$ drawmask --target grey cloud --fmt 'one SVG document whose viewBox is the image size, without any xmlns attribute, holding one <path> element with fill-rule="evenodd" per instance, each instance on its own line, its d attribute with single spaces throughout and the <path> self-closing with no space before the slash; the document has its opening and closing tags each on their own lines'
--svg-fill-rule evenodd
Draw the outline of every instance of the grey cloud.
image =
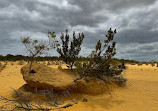
<svg viewBox="0 0 158 111">
<path fill-rule="evenodd" d="M 118 37 L 116 38 L 116 42 L 121 43 L 141 43 L 141 44 L 145 43 L 149 43 L 153 42 L 158 41 L 158 32 L 156 31 L 152 32 L 154 31 L 148 31 L 141 29 L 135 29 L 131 30 L 125 30 L 122 32 L 118 33 Z"/>
<path fill-rule="evenodd" d="M 158 19 L 157 21 L 158 14 L 157 10 L 158 0 L 67 0 L 67 5 L 63 6 L 60 4 L 61 0 L 60 1 L 52 0 L 44 0 L 46 1 L 38 0 L 1 0 L 0 3 L 0 48 L 0 54 L 4 54 L 4 55 L 8 53 L 17 54 L 17 53 L 22 54 L 24 53 L 22 45 L 19 40 L 23 33 L 28 33 L 33 34 L 33 37 L 36 38 L 35 36 L 40 39 L 47 37 L 47 30 L 55 31 L 59 38 L 61 32 L 65 32 L 65 29 L 68 28 L 72 34 L 72 31 L 82 32 L 85 34 L 85 38 L 82 47 L 81 55 L 87 56 L 94 48 L 98 40 L 104 40 L 106 32 L 110 27 L 117 28 L 118 32 L 115 39 L 117 43 L 117 53 L 116 57 L 121 58 L 126 58 L 139 59 L 143 60 L 149 56 L 149 59 L 155 58 L 158 53 L 156 50 L 155 43 L 158 42 Z M 135 45 L 136 49 L 131 49 L 132 44 L 137 44 L 140 46 L 136 46 Z M 153 45 L 145 45 L 147 44 L 155 44 Z M 151 55 L 148 55 L 148 50 Z M 17 47 L 18 47 L 18 51 L 16 52 Z"/>
<path fill-rule="evenodd" d="M 82 7 L 82 9 L 88 12 L 94 11 L 93 12 L 101 11 L 99 10 L 103 9 L 108 10 L 112 12 L 116 13 L 120 11 L 125 11 L 127 9 L 135 7 L 139 7 L 142 6 L 147 5 L 147 6 L 156 2 L 156 0 L 85 0 L 87 1 L 83 0 L 75 0 L 71 1 L 72 0 L 68 1 L 73 4 L 78 5 L 80 7 Z"/>
<path fill-rule="evenodd" d="M 117 47 L 117 53 L 119 53 L 115 56 L 122 59 L 125 59 L 126 58 L 135 60 L 140 61 L 145 61 L 158 60 L 158 49 L 157 51 L 158 45 L 157 47 L 158 42 L 154 42 L 152 43 L 143 44 L 135 43 L 127 44 L 129 43 L 125 44 L 118 44 Z M 123 50 L 120 50 L 121 49 Z"/>
</svg>

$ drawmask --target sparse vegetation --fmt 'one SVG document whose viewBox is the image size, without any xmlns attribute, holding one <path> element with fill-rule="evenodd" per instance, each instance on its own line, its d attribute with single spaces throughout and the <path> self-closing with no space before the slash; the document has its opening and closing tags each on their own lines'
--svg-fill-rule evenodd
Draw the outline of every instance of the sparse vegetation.
<svg viewBox="0 0 158 111">
<path fill-rule="evenodd" d="M 88 57 L 83 57 L 79 56 L 84 37 L 84 33 L 80 34 L 77 39 L 75 32 L 73 34 L 73 38 L 70 43 L 70 38 L 67 29 L 65 36 L 62 32 L 61 37 L 61 48 L 56 39 L 55 32 L 48 32 L 48 39 L 49 39 L 48 43 L 43 41 L 33 40 L 29 37 L 22 38 L 22 42 L 25 46 L 26 50 L 29 56 L 13 55 L 9 54 L 5 56 L 0 56 L 0 60 L 5 64 L 0 64 L 0 71 L 4 69 L 7 65 L 9 61 L 18 61 L 18 65 L 24 65 L 25 62 L 28 61 L 27 67 L 21 68 L 24 71 L 21 71 L 23 78 L 26 82 L 26 84 L 32 88 L 38 87 L 40 89 L 35 91 L 37 93 L 30 92 L 37 96 L 43 97 L 42 102 L 44 99 L 44 104 L 38 101 L 33 104 L 28 100 L 31 96 L 25 96 L 18 91 L 14 90 L 17 98 L 13 99 L 9 99 L 5 97 L 1 96 L 0 100 L 4 101 L 10 104 L 10 105 L 14 105 L 12 110 L 24 110 L 28 111 L 35 110 L 47 111 L 51 110 L 56 109 L 66 108 L 78 103 L 78 100 L 74 100 L 69 93 L 84 93 L 91 94 L 90 92 L 94 92 L 93 94 L 97 94 L 107 91 L 111 96 L 111 89 L 114 83 L 120 86 L 124 86 L 127 80 L 122 74 L 123 70 L 128 69 L 125 64 L 135 65 L 131 70 L 136 71 L 135 67 L 140 66 L 140 71 L 144 71 L 142 64 L 147 64 L 145 65 L 151 64 L 151 66 L 155 66 L 156 62 L 140 62 L 132 60 L 127 60 L 121 59 L 121 60 L 114 58 L 116 51 L 116 43 L 114 39 L 116 32 L 116 28 L 115 30 L 109 29 L 104 41 L 98 40 L 97 44 L 96 44 L 95 48 Z M 51 56 L 39 57 L 43 54 L 47 54 L 48 51 L 57 47 L 57 51 L 60 55 L 60 57 L 49 57 Z M 63 96 L 68 95 L 74 103 L 69 103 L 64 106 L 64 101 L 59 101 L 61 95 Z M 55 89 L 58 93 L 53 92 L 49 89 L 47 90 L 45 89 L 50 87 Z M 58 65 L 54 69 L 45 65 Z M 85 97 L 82 101 L 83 103 L 88 101 Z M 65 90 L 65 93 L 59 94 L 58 92 Z M 64 64 L 65 63 L 69 69 L 65 69 Z M 93 83 L 99 83 L 95 88 Z M 98 89 L 106 89 L 104 90 L 98 91 Z M 35 62 L 36 62 L 41 64 L 35 64 Z M 12 66 L 16 64 L 11 63 Z M 36 66 L 41 65 L 40 68 Z M 101 87 L 97 88 L 100 84 Z M 49 78 L 53 76 L 55 78 Z M 50 82 L 52 79 L 53 83 Z M 65 81 L 68 79 L 70 81 Z M 63 106 L 58 106 L 62 104 Z M 72 68 L 75 66 L 75 69 Z M 55 74 L 51 76 L 51 74 Z M 96 90 L 96 92 L 93 91 Z"/>
<path fill-rule="evenodd" d="M 48 60 L 47 65 L 52 65 L 51 61 L 49 61 Z"/>
<path fill-rule="evenodd" d="M 0 73 L 7 65 L 6 61 L 5 64 L 1 64 L 0 62 Z"/>
<path fill-rule="evenodd" d="M 58 68 L 60 71 L 62 69 L 61 65 L 59 65 Z"/>
<path fill-rule="evenodd" d="M 2 65 L 0 62 L 0 71 L 2 71 L 3 70 Z"/>
<path fill-rule="evenodd" d="M 26 37 L 22 38 L 21 42 L 22 40 L 22 42 L 25 46 L 26 52 L 30 57 L 30 63 L 31 61 L 30 66 L 30 73 L 31 71 L 32 62 L 33 62 L 35 57 L 43 54 L 47 54 L 48 51 L 53 48 L 57 48 L 55 47 L 59 45 L 57 43 L 58 41 L 56 40 L 56 36 L 55 34 L 54 36 L 55 32 L 48 32 L 48 38 L 49 42 L 47 43 L 42 41 L 40 42 L 37 40 L 33 40 L 29 37 Z M 50 36 L 51 34 L 51 38 Z"/>
<path fill-rule="evenodd" d="M 78 37 L 77 39 L 74 31 L 73 34 L 73 41 L 72 39 L 70 46 L 69 43 L 70 36 L 69 38 L 68 30 L 66 30 L 66 34 L 65 37 L 63 33 L 61 33 L 61 37 L 60 37 L 62 41 L 62 48 L 58 48 L 57 51 L 60 55 L 60 56 L 67 65 L 67 67 L 70 67 L 72 71 L 72 68 L 74 64 L 75 61 L 77 60 L 79 52 L 80 52 L 82 43 L 84 38 L 84 34 L 82 33 L 81 35 L 80 32 Z"/>
<path fill-rule="evenodd" d="M 138 66 L 141 66 L 142 64 L 143 63 L 138 63 Z"/>
<path fill-rule="evenodd" d="M 45 105 L 42 105 L 42 103 L 40 101 L 36 100 L 32 104 L 30 98 L 27 98 L 29 97 L 23 95 L 21 92 L 14 89 L 13 89 L 15 93 L 16 98 L 14 99 L 9 99 L 5 97 L 1 96 L 0 97 L 0 101 L 5 101 L 3 102 L 7 103 L 7 106 L 11 106 L 13 108 L 9 111 L 15 111 L 19 110 L 28 111 L 34 111 L 32 110 L 39 111 L 48 111 L 58 109 L 66 108 L 72 106 L 74 105 L 72 104 L 77 104 L 78 102 L 78 100 L 74 99 L 67 90 L 59 94 L 60 93 L 56 93 L 51 90 L 40 90 L 38 91 L 37 89 L 35 93 L 39 95 L 39 94 L 44 97 Z M 63 97 L 69 96 L 71 98 L 72 102 L 73 103 L 68 103 L 65 105 L 62 104 L 64 104 L 64 100 L 61 104 L 58 99 L 59 99 L 59 96 L 65 96 Z M 1 107 L 0 110 L 2 109 L 2 110 L 4 109 L 3 106 L 0 106 Z M 58 105 L 63 105 L 63 106 L 58 107 L 60 106 Z M 33 92 L 32 95 L 34 95 Z"/>
<path fill-rule="evenodd" d="M 26 61 L 22 60 L 18 62 L 18 65 L 24 65 L 26 63 L 24 62 Z"/>
<path fill-rule="evenodd" d="M 108 39 L 104 40 L 104 44 L 102 45 L 101 41 L 99 40 L 96 46 L 95 51 L 92 51 L 92 52 L 89 58 L 90 58 L 89 61 L 84 62 L 83 65 L 78 65 L 78 71 L 80 75 L 80 78 L 79 78 L 74 81 L 84 78 L 86 78 L 86 80 L 90 78 L 97 78 L 106 82 L 106 83 L 110 82 L 108 80 L 109 77 L 115 77 L 120 75 L 123 70 L 124 66 L 122 67 L 118 67 L 118 65 L 114 62 L 112 58 L 116 53 L 116 47 L 115 49 L 116 42 L 114 41 L 113 40 L 116 33 L 116 28 L 113 32 L 110 27 L 110 29 L 107 34 L 106 37 Z M 126 80 L 125 78 L 121 77 L 120 76 L 120 81 L 122 81 L 122 84 L 125 84 Z"/>
</svg>

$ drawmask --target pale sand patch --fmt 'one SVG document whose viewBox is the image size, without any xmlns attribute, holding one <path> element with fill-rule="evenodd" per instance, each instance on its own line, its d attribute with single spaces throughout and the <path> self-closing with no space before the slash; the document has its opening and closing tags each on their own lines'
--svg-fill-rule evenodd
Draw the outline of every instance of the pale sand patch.
<svg viewBox="0 0 158 111">
<path fill-rule="evenodd" d="M 88 102 L 86 103 L 80 102 L 71 107 L 64 109 L 61 110 L 64 111 L 157 111 L 158 107 L 157 102 L 158 104 L 158 69 L 157 67 L 153 67 L 149 65 L 144 65 L 140 66 L 134 65 L 128 65 L 127 64 L 128 68 L 125 72 L 125 76 L 127 77 L 128 81 L 126 87 L 122 88 L 114 88 L 113 93 L 112 91 L 113 96 L 112 99 L 110 95 L 106 94 L 99 95 L 95 96 L 89 95 L 83 95 L 83 97 L 87 98 Z M 22 86 L 25 82 L 22 77 L 22 76 L 20 72 L 20 68 L 24 65 L 16 65 L 18 64 L 12 65 L 8 64 L 6 68 L 0 72 L 0 95 L 4 96 L 9 97 L 12 91 L 10 88 L 11 87 L 15 89 L 17 89 Z M 56 68 L 57 68 L 57 64 L 56 66 L 50 66 Z M 0 104 L 2 104 L 1 101 Z"/>
</svg>

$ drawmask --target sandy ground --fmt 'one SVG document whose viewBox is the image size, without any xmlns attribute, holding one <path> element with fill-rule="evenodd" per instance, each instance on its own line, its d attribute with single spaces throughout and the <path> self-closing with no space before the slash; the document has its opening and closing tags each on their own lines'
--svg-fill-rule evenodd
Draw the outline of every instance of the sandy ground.
<svg viewBox="0 0 158 111">
<path fill-rule="evenodd" d="M 82 95 L 89 100 L 87 101 L 89 102 L 80 102 L 71 107 L 65 108 L 67 109 L 57 110 L 60 111 L 158 111 L 158 67 L 153 67 L 149 65 L 144 65 L 140 66 L 134 65 L 127 65 L 128 69 L 122 73 L 127 77 L 128 81 L 126 86 L 122 88 L 120 87 L 115 87 L 112 92 L 112 96 L 107 94 L 97 95 L 98 96 L 86 95 Z M 25 82 L 22 77 L 21 73 L 20 72 L 20 68 L 24 65 L 17 65 L 17 61 L 14 65 L 8 64 L 6 68 L 0 72 L 0 95 L 7 97 L 9 97 L 12 91 L 11 87 L 12 88 L 17 89 L 22 86 Z M 0 106 L 2 104 L 1 100 L 0 102 Z M 56 66 L 52 66 L 56 68 L 58 67 Z"/>
</svg>

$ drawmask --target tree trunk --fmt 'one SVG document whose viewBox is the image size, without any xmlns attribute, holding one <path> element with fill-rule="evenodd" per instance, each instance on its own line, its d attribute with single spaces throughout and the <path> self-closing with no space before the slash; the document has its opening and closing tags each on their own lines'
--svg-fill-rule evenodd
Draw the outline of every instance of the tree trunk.
<svg viewBox="0 0 158 111">
<path fill-rule="evenodd" d="M 31 64 L 30 62 L 29 72 L 31 72 L 31 71 L 33 60 L 34 57 L 31 57 L 31 61 L 30 59 Z"/>
<path fill-rule="evenodd" d="M 72 72 L 73 72 L 72 65 L 70 67 Z"/>
<path fill-rule="evenodd" d="M 70 66 L 72 73 L 73 71 L 73 69 L 72 69 L 74 62 L 70 65 Z"/>
<path fill-rule="evenodd" d="M 32 62 L 34 61 L 31 61 L 29 69 L 29 72 L 31 72 Z"/>
</svg>

